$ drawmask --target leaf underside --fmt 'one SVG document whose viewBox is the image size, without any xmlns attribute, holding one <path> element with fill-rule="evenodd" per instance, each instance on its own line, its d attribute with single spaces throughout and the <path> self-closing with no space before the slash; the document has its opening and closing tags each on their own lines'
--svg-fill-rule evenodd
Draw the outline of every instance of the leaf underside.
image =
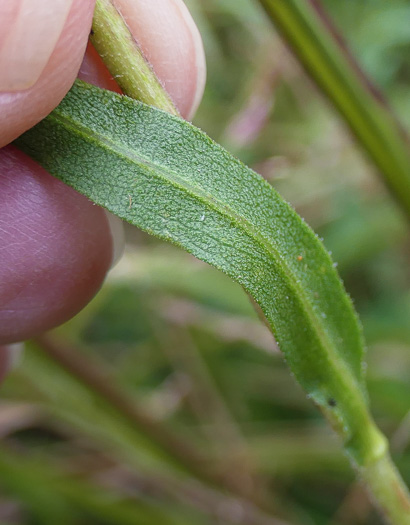
<svg viewBox="0 0 410 525">
<path fill-rule="evenodd" d="M 352 443 L 367 412 L 362 363 L 363 341 L 357 317 L 330 258 L 320 241 L 307 225 L 267 182 L 215 143 L 201 131 L 185 121 L 131 99 L 77 81 L 65 99 L 53 113 L 17 140 L 16 144 L 51 173 L 99 205 L 145 231 L 175 244 L 224 272 L 241 284 L 261 308 L 294 375 L 347 441 Z"/>
</svg>

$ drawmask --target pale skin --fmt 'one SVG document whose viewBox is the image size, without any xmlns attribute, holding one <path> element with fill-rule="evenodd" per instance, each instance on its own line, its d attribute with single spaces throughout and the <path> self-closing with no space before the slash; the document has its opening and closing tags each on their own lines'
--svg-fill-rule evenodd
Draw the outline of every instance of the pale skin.
<svg viewBox="0 0 410 525">
<path fill-rule="evenodd" d="M 0 346 L 0 378 L 8 369 L 11 352 L 8 345 L 37 335 L 66 321 L 82 309 L 99 289 L 112 263 L 115 241 L 105 212 L 52 177 L 27 157 L 8 144 L 20 134 L 46 116 L 60 101 L 69 89 L 77 75 L 87 81 L 108 89 L 119 90 L 96 53 L 87 43 L 95 0 L 42 0 L 34 4 L 44 11 L 36 16 L 39 28 L 47 16 L 45 27 L 54 27 L 56 34 L 47 39 L 33 37 L 33 2 L 26 0 L 0 0 L 0 35 L 20 30 L 23 38 L 32 38 L 26 47 L 35 58 L 28 60 L 20 46 L 4 53 L 4 38 L 0 38 L 0 148 L 0 215 Z M 199 33 L 182 0 L 115 0 L 134 35 L 183 117 L 191 119 L 201 98 L 205 80 L 205 61 Z M 24 71 L 24 75 L 17 75 L 16 64 Z M 34 46 L 39 46 L 37 55 Z"/>
</svg>

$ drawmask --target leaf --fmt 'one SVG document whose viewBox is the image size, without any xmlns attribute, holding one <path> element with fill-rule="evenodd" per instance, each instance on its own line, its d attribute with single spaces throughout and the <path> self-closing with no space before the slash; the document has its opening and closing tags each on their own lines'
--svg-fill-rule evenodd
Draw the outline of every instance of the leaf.
<svg viewBox="0 0 410 525">
<path fill-rule="evenodd" d="M 383 439 L 374 428 L 368 413 L 362 366 L 363 342 L 356 314 L 339 278 L 330 257 L 315 234 L 267 182 L 215 143 L 202 132 L 185 121 L 131 99 L 77 81 L 68 95 L 52 114 L 17 140 L 17 145 L 54 175 L 96 203 L 151 234 L 175 244 L 224 272 L 242 285 L 260 307 L 294 375 L 342 436 L 350 452 L 360 463 L 370 458 Z"/>
</svg>

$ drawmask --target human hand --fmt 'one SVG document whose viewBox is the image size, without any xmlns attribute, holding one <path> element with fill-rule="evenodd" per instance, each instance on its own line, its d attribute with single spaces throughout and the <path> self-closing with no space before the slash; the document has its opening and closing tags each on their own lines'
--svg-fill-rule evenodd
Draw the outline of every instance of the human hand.
<svg viewBox="0 0 410 525">
<path fill-rule="evenodd" d="M 81 65 L 79 77 L 86 81 L 111 90 L 119 90 L 94 49 L 89 44 L 84 56 L 91 24 L 94 0 L 38 0 L 33 10 L 33 0 L 0 0 L 0 147 L 5 146 L 0 151 L 0 346 L 0 376 L 5 373 L 9 359 L 6 345 L 29 338 L 66 321 L 84 307 L 99 289 L 112 262 L 115 251 L 120 251 L 121 233 L 113 235 L 113 228 L 118 230 L 118 226 L 111 224 L 104 211 L 47 173 L 42 168 L 8 143 L 43 118 L 56 107 L 72 85 Z M 183 117 L 191 118 L 201 98 L 205 80 L 205 62 L 200 35 L 182 0 L 115 0 L 134 36 Z"/>
</svg>

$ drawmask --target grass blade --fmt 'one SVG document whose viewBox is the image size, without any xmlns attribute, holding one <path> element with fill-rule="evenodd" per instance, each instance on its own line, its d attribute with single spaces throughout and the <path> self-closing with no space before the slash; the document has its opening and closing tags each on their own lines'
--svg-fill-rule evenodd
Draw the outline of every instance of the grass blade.
<svg viewBox="0 0 410 525">
<path fill-rule="evenodd" d="M 291 47 L 308 72 L 335 106 L 382 174 L 389 188 L 410 217 L 410 158 L 408 138 L 383 99 L 361 70 L 342 42 L 331 22 L 320 8 L 319 2 L 311 0 L 260 0 L 267 13 Z"/>
</svg>

